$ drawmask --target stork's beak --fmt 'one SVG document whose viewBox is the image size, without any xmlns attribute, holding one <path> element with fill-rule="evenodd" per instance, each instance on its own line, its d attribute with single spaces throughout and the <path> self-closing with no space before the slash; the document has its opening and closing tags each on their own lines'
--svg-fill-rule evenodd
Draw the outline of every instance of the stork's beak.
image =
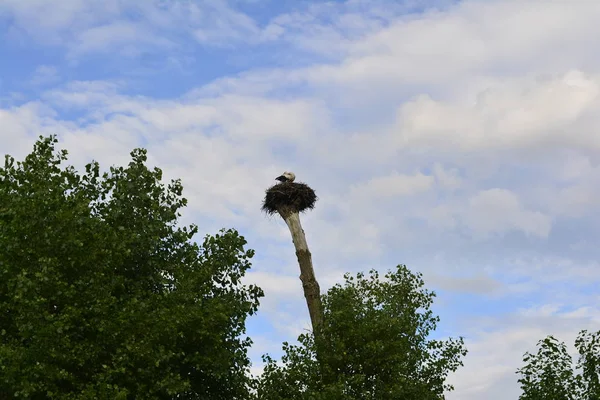
<svg viewBox="0 0 600 400">
<path fill-rule="evenodd" d="M 281 175 L 276 178 L 275 179 L 282 182 L 287 180 L 287 178 L 283 175 Z"/>
</svg>

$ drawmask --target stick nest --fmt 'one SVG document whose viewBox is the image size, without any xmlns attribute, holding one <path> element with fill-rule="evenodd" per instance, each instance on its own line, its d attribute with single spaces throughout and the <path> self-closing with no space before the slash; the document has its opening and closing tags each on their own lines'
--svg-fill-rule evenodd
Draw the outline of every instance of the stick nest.
<svg viewBox="0 0 600 400">
<path fill-rule="evenodd" d="M 313 209 L 317 200 L 314 190 L 304 183 L 288 182 L 276 184 L 265 191 L 266 195 L 261 209 L 267 214 L 272 215 L 281 210 L 289 210 L 298 212 L 302 212 Z"/>
</svg>

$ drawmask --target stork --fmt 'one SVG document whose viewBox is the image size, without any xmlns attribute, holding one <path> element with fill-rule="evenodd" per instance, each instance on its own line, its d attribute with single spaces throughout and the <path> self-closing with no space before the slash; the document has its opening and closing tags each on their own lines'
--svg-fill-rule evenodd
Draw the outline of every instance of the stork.
<svg viewBox="0 0 600 400">
<path fill-rule="evenodd" d="M 283 183 L 284 182 L 293 182 L 295 179 L 295 174 L 292 172 L 288 172 L 286 171 L 281 175 L 274 179 Z"/>
</svg>

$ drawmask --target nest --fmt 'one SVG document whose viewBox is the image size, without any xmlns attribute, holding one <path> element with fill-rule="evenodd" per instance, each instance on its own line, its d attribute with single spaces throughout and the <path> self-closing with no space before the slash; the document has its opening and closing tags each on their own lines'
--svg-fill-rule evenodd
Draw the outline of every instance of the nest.
<svg viewBox="0 0 600 400">
<path fill-rule="evenodd" d="M 275 185 L 266 190 L 266 195 L 261 209 L 266 213 L 270 215 L 283 211 L 300 212 L 313 209 L 316 203 L 317 197 L 313 189 L 304 183 L 284 182 Z"/>
</svg>

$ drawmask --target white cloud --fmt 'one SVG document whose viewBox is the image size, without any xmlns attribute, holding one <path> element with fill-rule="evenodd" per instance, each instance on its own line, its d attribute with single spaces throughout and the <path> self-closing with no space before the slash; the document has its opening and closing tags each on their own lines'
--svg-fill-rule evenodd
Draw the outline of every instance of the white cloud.
<svg viewBox="0 0 600 400">
<path fill-rule="evenodd" d="M 566 343 L 575 361 L 577 356 L 573 346 L 576 335 L 582 329 L 596 330 L 600 316 L 597 312 L 591 313 L 585 310 L 564 311 L 552 304 L 543 304 L 524 311 L 516 320 L 505 315 L 492 319 L 472 319 L 470 323 L 480 327 L 476 335 L 466 338 L 466 345 L 469 350 L 469 354 L 465 361 L 465 366 L 450 378 L 457 390 L 448 395 L 449 399 L 473 400 L 482 398 L 500 400 L 519 397 L 520 392 L 518 388 L 516 370 L 523 366 L 522 357 L 525 352 L 536 352 L 536 342 L 549 335 L 553 335 Z"/>
<path fill-rule="evenodd" d="M 539 212 L 524 209 L 517 196 L 513 193 L 504 189 L 490 189 L 481 192 L 469 199 L 468 205 L 464 212 L 464 220 L 467 226 L 477 235 L 486 236 L 490 234 L 501 234 L 514 229 L 522 232 L 528 235 L 543 237 L 547 237 L 550 231 L 552 223 L 550 217 Z"/>
<path fill-rule="evenodd" d="M 195 5 L 191 7 L 191 19 L 195 27 L 193 29 L 193 35 L 195 39 L 204 44 L 212 46 L 229 46 L 237 42 L 251 42 L 259 40 L 260 30 L 254 20 L 243 13 L 236 11 L 223 1 L 216 0 L 208 2 L 209 6 L 199 7 Z"/>
<path fill-rule="evenodd" d="M 175 46 L 173 42 L 165 38 L 159 37 L 152 32 L 149 28 L 143 25 L 124 21 L 117 21 L 83 30 L 77 36 L 77 40 L 73 43 L 69 44 L 70 49 L 66 57 L 71 60 L 77 60 L 82 56 L 91 53 L 112 53 L 112 55 L 135 57 L 142 53 L 146 44 L 155 47 L 165 49 Z"/>
<path fill-rule="evenodd" d="M 473 293 L 481 295 L 492 295 L 498 292 L 502 289 L 502 284 L 496 280 L 484 274 L 478 274 L 477 276 L 467 277 L 461 277 L 429 273 L 425 273 L 424 278 L 428 285 L 440 289 L 450 291 L 454 291 L 462 293 Z"/>
<path fill-rule="evenodd" d="M 105 165 L 126 163 L 132 148 L 144 145 L 149 151 L 150 161 L 164 167 L 166 176 L 182 178 L 187 183 L 186 188 L 190 209 L 212 219 L 221 219 L 220 224 L 235 224 L 241 228 L 252 221 L 266 222 L 260 212 L 260 205 L 266 188 L 281 171 L 281 162 L 286 160 L 286 154 L 277 154 L 277 147 L 309 140 L 321 131 L 315 123 L 323 114 L 318 102 L 300 99 L 288 101 L 240 96 L 223 96 L 211 99 L 200 99 L 184 103 L 177 101 L 156 101 L 151 99 L 129 97 L 117 93 L 118 84 L 100 82 L 75 82 L 62 89 L 55 89 L 45 94 L 46 106 L 30 103 L 13 110 L 2 111 L 3 133 L 12 141 L 23 143 L 25 138 L 33 138 L 40 134 L 58 134 L 64 147 L 77 150 L 70 158 L 79 166 L 93 158 Z M 59 110 L 78 111 L 84 113 L 77 122 L 60 120 L 51 105 Z M 11 147 L 6 145 L 5 150 L 11 152 Z"/>
<path fill-rule="evenodd" d="M 581 119 L 591 116 L 598 107 L 599 77 L 589 77 L 578 71 L 572 71 L 559 78 L 544 81 L 526 82 L 514 81 L 510 84 L 487 89 L 480 93 L 474 105 L 436 101 L 427 96 L 423 96 L 402 106 L 398 116 L 399 126 L 397 136 L 398 144 L 404 146 L 418 146 L 450 148 L 466 151 L 476 151 L 480 149 L 551 146 L 575 146 L 600 148 L 600 140 L 594 131 L 576 129 Z"/>
<path fill-rule="evenodd" d="M 11 17 L 12 21 L 11 27 L 14 35 L 25 34 L 43 43 L 55 45 L 63 44 L 69 37 L 73 33 L 94 25 L 98 21 L 113 18 L 120 12 L 119 2 L 114 0 L 105 1 L 67 0 L 56 3 L 45 0 L 35 0 L 24 2 L 17 0 L 3 0 L 0 4 L 0 15 Z"/>
<path fill-rule="evenodd" d="M 56 113 L 50 108 L 39 102 L 32 102 L 21 106 L 7 109 L 0 109 L 0 139 L 2 140 L 3 152 L 8 153 L 16 157 L 22 157 L 31 151 L 31 147 L 35 138 L 41 135 L 48 134 L 57 126 L 56 117 Z"/>
<path fill-rule="evenodd" d="M 32 77 L 30 81 L 31 85 L 37 86 L 41 86 L 56 83 L 60 79 L 58 71 L 55 66 L 45 65 L 41 65 L 36 68 Z"/>
<path fill-rule="evenodd" d="M 458 170 L 454 168 L 449 170 L 444 169 L 440 163 L 436 163 L 433 168 L 434 175 L 438 184 L 445 188 L 451 189 L 456 189 L 460 187 L 462 183 Z"/>
<path fill-rule="evenodd" d="M 226 1 L 216 0 L 199 3 L 180 1 L 158 2 L 139 2 L 131 0 L 89 0 L 64 0 L 59 4 L 46 0 L 32 0 L 25 3 L 13 0 L 1 0 L 0 5 L 0 16 L 8 17 L 10 34 L 13 40 L 23 42 L 29 38 L 46 45 L 65 47 L 67 59 L 75 63 L 83 56 L 93 53 L 110 53 L 131 57 L 139 56 L 149 49 L 163 53 L 179 48 L 182 40 L 194 37 L 205 45 L 218 46 L 229 43 L 237 39 L 245 41 L 252 37 L 258 37 L 259 31 L 252 19 L 232 8 Z"/>
<path fill-rule="evenodd" d="M 507 274 L 519 277 L 527 277 L 535 280 L 537 284 L 550 285 L 565 282 L 578 286 L 584 286 L 600 279 L 600 264 L 596 259 L 590 260 L 577 260 L 561 256 L 539 255 L 516 255 L 511 262 L 503 263 L 502 268 Z M 573 303 L 576 297 L 576 291 L 570 290 L 563 292 L 554 292 L 549 294 L 554 296 L 555 302 L 561 296 L 565 297 L 564 302 L 569 300 Z M 585 301 L 590 299 L 586 299 L 587 294 L 581 293 Z M 540 296 L 544 293 L 537 293 Z"/>
<path fill-rule="evenodd" d="M 297 276 L 277 274 L 272 274 L 259 271 L 252 271 L 247 274 L 246 279 L 256 284 L 261 287 L 267 296 L 271 295 L 288 297 L 297 295 L 299 291 L 295 289 L 302 287 Z"/>
<path fill-rule="evenodd" d="M 465 368 L 453 377 L 457 390 L 452 398 L 465 399 L 517 397 L 515 370 L 524 351 L 533 349 L 537 340 L 554 331 L 567 336 L 594 320 L 595 299 L 580 288 L 599 282 L 598 253 L 590 239 L 596 236 L 600 172 L 599 100 L 600 57 L 591 50 L 600 36 L 600 6 L 595 2 L 552 2 L 541 8 L 537 2 L 465 1 L 455 5 L 439 4 L 438 9 L 399 17 L 387 1 L 320 4 L 259 22 L 219 2 L 202 3 L 202 7 L 185 2 L 143 3 L 130 1 L 90 2 L 70 0 L 62 2 L 0 0 L 0 15 L 13 17 L 11 37 L 30 36 L 43 43 L 61 46 L 75 58 L 97 53 L 135 55 L 138 50 L 164 51 L 177 58 L 184 38 L 197 40 L 202 45 L 246 50 L 269 43 L 287 47 L 284 53 L 273 47 L 274 66 L 222 77 L 179 98 L 161 99 L 123 94 L 136 90 L 120 77 L 109 82 L 71 82 L 16 107 L 0 109 L 1 137 L 4 151 L 23 156 L 37 135 L 57 133 L 77 164 L 97 158 L 103 165 L 126 162 L 132 147 L 147 146 L 151 163 L 163 167 L 166 177 L 182 177 L 190 206 L 185 216 L 207 233 L 228 225 L 240 229 L 261 256 L 249 277 L 265 288 L 264 311 L 268 320 L 279 321 L 260 349 L 279 349 L 281 340 L 291 340 L 309 324 L 289 233 L 279 217 L 267 218 L 259 210 L 265 189 L 282 170 L 291 169 L 316 189 L 320 199 L 315 210 L 302 218 L 323 292 L 345 272 L 386 267 L 402 262 L 426 272 L 426 283 L 446 292 L 436 300 L 443 309 L 442 319 L 453 326 L 453 334 L 467 335 L 469 351 Z M 463 321 L 478 302 L 491 301 L 489 319 Z M 567 311 L 543 308 L 551 302 L 571 305 Z M 514 305 L 523 300 L 531 306 L 525 314 Z M 470 295 L 468 305 L 453 305 L 464 294 Z M 124 18 L 125 10 L 137 16 L 135 21 Z M 502 316 L 493 315 L 494 307 L 504 310 Z M 289 67 L 297 58 L 303 67 Z"/>
<path fill-rule="evenodd" d="M 434 183 L 434 177 L 419 173 L 411 175 L 400 174 L 396 172 L 390 175 L 378 177 L 372 179 L 366 183 L 361 185 L 355 186 L 351 189 L 351 196 L 367 196 L 370 198 L 382 198 L 414 195 L 427 190 L 431 189 Z"/>
<path fill-rule="evenodd" d="M 424 217 L 431 226 L 432 228 L 439 229 L 454 229 L 457 225 L 458 222 L 456 214 L 454 210 L 450 205 L 442 204 L 426 210 Z"/>
<path fill-rule="evenodd" d="M 509 67 L 529 68 L 532 64 L 546 72 L 572 68 L 565 60 L 586 55 L 592 32 L 597 30 L 596 21 L 600 11 L 598 4 L 591 2 L 578 2 L 576 8 L 565 2 L 553 2 L 541 10 L 537 2 L 465 1 L 441 12 L 434 9 L 424 15 L 416 14 L 397 19 L 384 29 L 377 30 L 363 39 L 355 42 L 349 56 L 340 67 L 323 68 L 315 71 L 322 80 L 332 80 L 346 84 L 359 84 L 364 87 L 366 82 L 377 85 L 378 89 L 387 84 L 447 84 L 474 72 L 502 71 Z M 561 53 L 555 52 L 560 47 Z"/>
</svg>

